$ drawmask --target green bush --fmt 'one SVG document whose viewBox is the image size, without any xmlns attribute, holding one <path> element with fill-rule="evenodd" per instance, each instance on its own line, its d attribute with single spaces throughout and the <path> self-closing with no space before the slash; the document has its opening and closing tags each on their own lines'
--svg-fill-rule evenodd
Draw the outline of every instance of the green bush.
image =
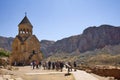
<svg viewBox="0 0 120 80">
<path fill-rule="evenodd" d="M 9 52 L 1 51 L 0 52 L 0 57 L 9 57 Z"/>
</svg>

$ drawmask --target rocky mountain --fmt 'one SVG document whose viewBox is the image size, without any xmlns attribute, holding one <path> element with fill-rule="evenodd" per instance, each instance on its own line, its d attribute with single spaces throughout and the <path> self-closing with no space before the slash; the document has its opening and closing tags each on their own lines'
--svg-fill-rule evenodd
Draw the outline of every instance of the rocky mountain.
<svg viewBox="0 0 120 80">
<path fill-rule="evenodd" d="M 108 65 L 112 66 L 112 65 L 114 66 L 119 65 L 120 67 L 120 44 L 116 44 L 118 45 L 107 45 L 103 48 L 97 49 L 90 51 L 88 51 L 78 54 L 61 53 L 59 54 L 57 53 L 53 55 L 48 57 L 47 60 L 50 61 L 48 60 L 54 61 L 61 60 L 66 62 L 69 61 L 74 62 L 75 60 L 78 64 L 82 64 L 80 63 L 91 66 L 92 65 Z"/>
<path fill-rule="evenodd" d="M 97 49 L 101 49 L 108 45 L 112 45 L 110 46 L 116 45 L 120 43 L 120 27 L 117 27 L 109 25 L 103 25 L 96 27 L 97 26 L 90 27 L 84 30 L 82 34 L 74 36 L 73 36 L 59 40 L 55 42 L 53 41 L 43 40 L 40 42 L 41 46 L 41 50 L 44 54 L 45 56 L 49 56 L 56 53 L 66 53 L 73 54 L 77 53 L 77 54 L 86 52 L 87 51 L 91 51 Z M 10 50 L 11 50 L 11 44 L 13 40 L 13 38 L 10 38 L 0 37 L 0 47 L 3 48 Z"/>
<path fill-rule="evenodd" d="M 84 30 L 82 34 L 81 35 L 73 36 L 66 38 L 63 39 L 55 42 L 52 46 L 51 44 L 51 47 L 46 48 L 47 52 L 50 52 L 46 54 L 53 53 L 61 53 L 63 52 L 68 53 L 72 53 L 78 51 L 76 52 L 82 53 L 88 51 L 90 51 L 96 49 L 102 48 L 106 46 L 107 45 L 116 45 L 120 43 L 120 27 L 116 27 L 108 25 L 102 25 L 98 27 L 95 26 L 91 27 L 90 27 Z"/>
<path fill-rule="evenodd" d="M 0 48 L 2 48 L 10 51 L 11 49 L 11 45 L 13 41 L 14 38 L 10 37 L 9 38 L 0 36 Z"/>
<path fill-rule="evenodd" d="M 51 47 L 51 44 L 52 46 L 55 42 L 55 41 L 43 40 L 41 40 L 40 44 L 41 46 L 40 50 L 41 50 L 43 54 L 44 52 L 44 56 L 45 56 L 49 55 L 45 53 L 48 53 L 47 48 Z"/>
</svg>

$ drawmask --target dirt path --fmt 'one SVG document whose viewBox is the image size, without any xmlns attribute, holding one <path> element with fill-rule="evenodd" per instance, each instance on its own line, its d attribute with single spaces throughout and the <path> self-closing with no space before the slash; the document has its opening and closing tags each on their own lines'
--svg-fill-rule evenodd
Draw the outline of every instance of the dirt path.
<svg viewBox="0 0 120 80">
<path fill-rule="evenodd" d="M 50 70 L 36 69 L 33 70 L 30 66 L 27 66 L 23 67 L 16 67 L 20 69 L 19 70 L 11 71 L 9 72 L 15 75 L 12 75 L 12 78 L 16 78 L 20 77 L 24 80 L 75 80 L 73 76 L 73 75 L 68 76 L 64 76 L 66 75 L 64 74 L 68 72 L 65 70 L 62 72 L 54 70 Z"/>
<path fill-rule="evenodd" d="M 23 77 L 24 80 L 74 80 L 73 75 L 69 76 L 64 76 L 63 72 L 62 74 L 46 74 L 32 75 L 28 75 Z"/>
<path fill-rule="evenodd" d="M 12 74 L 12 79 L 19 80 L 76 80 L 74 79 L 79 80 L 108 80 L 110 79 L 99 77 L 101 76 L 94 75 L 84 72 L 86 71 L 77 70 L 75 73 L 74 71 L 70 73 L 73 73 L 69 76 L 65 76 L 65 75 L 67 72 L 66 68 L 65 70 L 64 68 L 63 72 L 58 71 L 54 70 L 50 70 L 36 69 L 33 70 L 30 66 L 27 66 L 23 67 L 14 67 L 19 70 L 12 70 L 12 71 L 4 69 L 5 72 Z M 22 78 L 20 79 L 15 79 L 17 78 Z"/>
</svg>

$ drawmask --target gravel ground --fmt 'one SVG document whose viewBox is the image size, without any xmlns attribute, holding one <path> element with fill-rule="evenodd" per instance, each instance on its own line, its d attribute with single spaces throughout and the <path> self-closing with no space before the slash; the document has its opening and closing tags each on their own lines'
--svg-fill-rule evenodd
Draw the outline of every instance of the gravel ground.
<svg viewBox="0 0 120 80">
<path fill-rule="evenodd" d="M 16 70 L 10 71 L 9 70 L 3 69 L 3 71 L 7 73 L 12 74 L 12 76 L 11 74 L 12 79 L 18 78 L 22 78 L 24 80 L 75 80 L 73 76 L 74 75 L 66 76 L 64 75 L 68 72 L 64 70 L 63 72 L 58 71 L 54 70 L 50 70 L 36 69 L 33 70 L 30 66 L 26 66 L 24 67 L 16 67 L 20 69 Z M 32 75 L 29 75 L 29 72 L 31 74 L 32 72 Z"/>
<path fill-rule="evenodd" d="M 17 67 L 16 66 L 17 70 L 12 70 L 12 71 L 4 69 L 2 69 L 3 72 L 9 74 L 10 74 L 13 79 L 16 78 L 22 78 L 24 80 L 75 80 L 74 75 L 73 77 L 74 71 L 70 76 L 66 76 L 64 75 L 68 72 L 65 70 L 63 70 L 63 72 L 58 71 L 54 70 L 50 70 L 36 69 L 33 70 L 30 66 L 27 66 L 23 67 Z M 93 76 L 94 80 L 96 77 L 96 80 L 112 80 L 108 77 L 102 77 L 94 74 L 90 74 L 86 73 L 86 74 L 90 75 L 92 79 Z M 85 78 L 87 78 L 87 76 L 83 74 L 81 70 L 80 72 L 82 73 L 77 74 L 76 72 L 75 74 L 79 75 L 78 76 L 78 77 L 82 76 L 81 79 L 83 76 L 82 75 L 86 76 Z M 83 72 L 85 73 L 84 71 Z M 89 80 L 90 78 L 88 79 Z"/>
</svg>

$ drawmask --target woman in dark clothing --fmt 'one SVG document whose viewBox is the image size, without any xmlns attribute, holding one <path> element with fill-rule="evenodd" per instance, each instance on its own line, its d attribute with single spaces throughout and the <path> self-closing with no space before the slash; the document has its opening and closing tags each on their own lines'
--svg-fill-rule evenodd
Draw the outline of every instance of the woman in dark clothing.
<svg viewBox="0 0 120 80">
<path fill-rule="evenodd" d="M 48 68 L 50 71 L 51 67 L 51 62 L 49 60 L 48 64 Z"/>
<path fill-rule="evenodd" d="M 63 62 L 60 62 L 60 67 L 62 73 L 62 71 L 64 66 Z"/>
<path fill-rule="evenodd" d="M 77 65 L 75 61 L 74 62 L 73 66 L 74 64 L 74 71 L 76 71 L 76 69 Z"/>
<path fill-rule="evenodd" d="M 52 68 L 54 71 L 55 67 L 55 62 L 52 62 Z"/>
</svg>

